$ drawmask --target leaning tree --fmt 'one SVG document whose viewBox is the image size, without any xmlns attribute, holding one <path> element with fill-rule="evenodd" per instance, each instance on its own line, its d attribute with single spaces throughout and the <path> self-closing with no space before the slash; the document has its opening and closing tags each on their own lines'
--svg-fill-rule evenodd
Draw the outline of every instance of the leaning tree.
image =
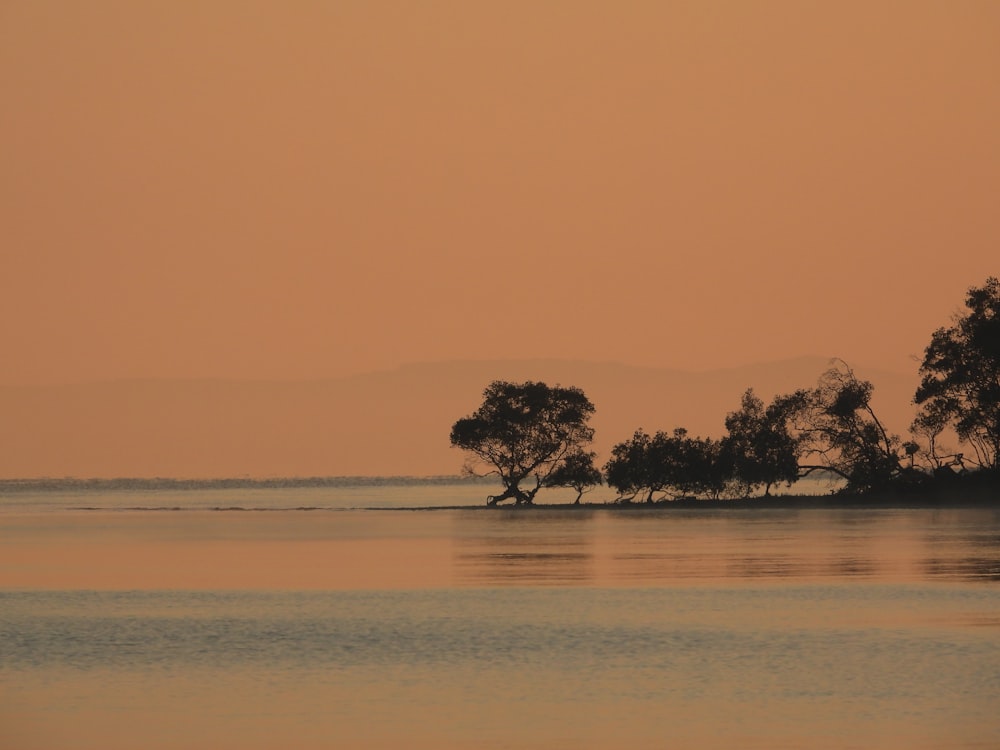
<svg viewBox="0 0 1000 750">
<path fill-rule="evenodd" d="M 972 449 L 974 462 L 986 469 L 997 469 L 1000 455 L 1000 280 L 990 276 L 983 286 L 969 288 L 966 299 L 967 311 L 956 318 L 952 326 L 935 330 L 927 348 L 920 368 L 921 381 L 914 397 L 915 403 L 922 407 L 914 424 L 915 432 L 936 436 L 946 426 L 953 427 L 960 440 Z"/>
<path fill-rule="evenodd" d="M 900 451 L 902 447 L 899 437 L 888 432 L 874 410 L 871 401 L 874 389 L 871 382 L 859 379 L 845 362 L 837 360 L 835 365 L 822 374 L 815 389 L 797 391 L 782 398 L 792 431 L 799 443 L 800 458 L 799 477 L 820 469 L 832 472 L 846 480 L 848 491 L 864 492 L 886 487 L 902 472 Z"/>
<path fill-rule="evenodd" d="M 572 486 L 580 493 L 587 487 L 598 483 L 601 477 L 592 464 L 593 454 L 586 450 L 595 433 L 588 423 L 595 409 L 581 389 L 573 387 L 551 387 L 541 382 L 517 383 L 495 380 L 484 391 L 482 404 L 474 413 L 455 422 L 450 435 L 451 444 L 472 454 L 464 467 L 468 475 L 496 475 L 503 484 L 503 493 L 487 498 L 490 505 L 514 498 L 516 504 L 531 504 L 541 487 Z"/>
</svg>

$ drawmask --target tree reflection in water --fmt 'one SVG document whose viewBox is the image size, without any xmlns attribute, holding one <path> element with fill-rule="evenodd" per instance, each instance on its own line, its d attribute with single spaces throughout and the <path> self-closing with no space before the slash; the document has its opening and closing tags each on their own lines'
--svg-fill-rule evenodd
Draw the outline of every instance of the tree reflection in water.
<svg viewBox="0 0 1000 750">
<path fill-rule="evenodd" d="M 997 521 L 992 511 L 955 511 L 944 515 L 939 511 L 913 510 L 886 511 L 857 509 L 774 512 L 722 510 L 706 512 L 665 510 L 653 513 L 594 510 L 579 512 L 536 510 L 457 514 L 453 536 L 453 561 L 457 582 L 474 585 L 663 585 L 692 581 L 725 583 L 748 580 L 850 582 L 925 582 L 947 580 L 966 582 L 1000 580 L 1000 547 L 995 529 Z"/>
</svg>

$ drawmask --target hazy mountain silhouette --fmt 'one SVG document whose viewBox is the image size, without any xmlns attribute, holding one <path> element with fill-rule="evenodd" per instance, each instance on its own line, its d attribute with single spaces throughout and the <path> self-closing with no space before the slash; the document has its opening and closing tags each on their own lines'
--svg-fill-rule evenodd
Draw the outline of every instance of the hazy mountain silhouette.
<svg viewBox="0 0 1000 750">
<path fill-rule="evenodd" d="M 430 475 L 459 473 L 463 456 L 447 444 L 451 423 L 478 407 L 484 387 L 493 379 L 535 380 L 581 387 L 595 404 L 596 447 L 602 464 L 611 446 L 641 427 L 649 431 L 685 426 L 693 435 L 721 436 L 725 414 L 738 407 L 743 391 L 750 386 L 765 400 L 777 393 L 812 386 L 830 363 L 826 358 L 809 357 L 722 370 L 691 372 L 607 363 L 546 360 L 457 361 L 407 365 L 394 370 L 342 378 L 299 382 L 272 382 L 225 380 L 128 380 L 57 386 L 0 386 L 0 477 L 191 477 L 379 475 Z M 891 430 L 903 433 L 914 413 L 910 401 L 917 382 L 916 366 L 912 375 L 869 370 L 859 366 L 855 372 L 876 385 L 873 403 Z"/>
</svg>

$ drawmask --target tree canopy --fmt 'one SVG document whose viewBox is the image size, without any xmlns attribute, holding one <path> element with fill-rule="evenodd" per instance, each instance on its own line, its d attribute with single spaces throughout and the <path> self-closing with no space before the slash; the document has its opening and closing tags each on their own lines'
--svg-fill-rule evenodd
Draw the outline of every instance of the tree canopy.
<svg viewBox="0 0 1000 750">
<path fill-rule="evenodd" d="M 800 464 L 800 476 L 816 469 L 831 471 L 846 480 L 848 491 L 866 491 L 886 487 L 898 476 L 902 468 L 900 461 L 901 442 L 898 436 L 889 433 L 877 415 L 871 403 L 874 387 L 871 382 L 859 379 L 846 363 L 839 361 L 821 376 L 815 388 L 793 394 L 787 398 L 798 406 L 788 413 L 803 445 L 803 460 L 816 462 Z"/>
<path fill-rule="evenodd" d="M 541 382 L 517 383 L 495 380 L 484 391 L 482 404 L 474 413 L 455 422 L 451 431 L 451 444 L 472 454 L 465 467 L 467 473 L 499 476 L 504 488 L 502 494 L 488 497 L 488 503 L 495 504 L 513 498 L 516 504 L 532 504 L 540 488 L 563 486 L 577 488 L 578 496 L 589 486 L 599 483 L 601 476 L 593 465 L 594 454 L 586 450 L 595 433 L 588 423 L 595 409 L 581 389 L 573 387 L 549 386 Z"/>
<path fill-rule="evenodd" d="M 901 473 L 899 438 L 886 431 L 871 405 L 872 383 L 858 379 L 850 367 L 842 362 L 822 374 L 816 387 L 776 396 L 768 406 L 749 389 L 744 393 L 740 408 L 726 416 L 725 424 L 728 434 L 719 440 L 689 437 L 685 429 L 675 429 L 672 434 L 660 431 L 651 436 L 639 429 L 630 440 L 615 445 L 605 469 L 607 484 L 619 491 L 619 501 L 629 501 L 640 495 L 647 501 L 687 496 L 746 497 L 762 487 L 766 496 L 773 485 L 792 482 L 816 470 L 826 470 L 843 478 L 849 491 L 865 491 L 885 486 Z"/>
<path fill-rule="evenodd" d="M 725 489 L 730 473 L 719 441 L 688 436 L 686 429 L 678 428 L 669 434 L 661 430 L 652 436 L 638 429 L 630 440 L 616 445 L 612 450 L 612 457 L 605 466 L 607 484 L 619 491 L 619 500 L 629 501 L 641 495 L 647 504 L 662 499 L 704 494 L 717 498 Z"/>
<path fill-rule="evenodd" d="M 984 468 L 997 469 L 1000 452 L 1000 281 L 995 277 L 989 277 L 983 286 L 969 288 L 966 299 L 966 312 L 956 318 L 952 326 L 940 328 L 933 333 L 920 367 L 921 380 L 914 397 L 915 403 L 922 407 L 914 423 L 914 432 L 926 435 L 931 439 L 931 454 L 934 450 L 933 439 L 947 426 L 953 427 L 960 440 L 971 447 L 974 456 L 973 461 Z"/>
<path fill-rule="evenodd" d="M 802 444 L 801 438 L 793 435 L 789 428 L 789 421 L 793 411 L 800 407 L 794 396 L 779 397 L 766 407 L 750 388 L 743 395 L 740 408 L 726 416 L 725 423 L 728 434 L 724 440 L 723 452 L 730 458 L 732 482 L 743 489 L 742 495 L 750 495 L 756 488 L 763 487 L 765 495 L 769 495 L 771 486 L 781 483 L 791 484 L 800 476 L 798 463 Z"/>
<path fill-rule="evenodd" d="M 618 492 L 618 502 L 670 500 L 687 497 L 747 497 L 762 489 L 765 497 L 776 484 L 790 484 L 819 470 L 841 477 L 846 493 L 909 492 L 944 486 L 935 480 L 943 476 L 953 489 L 957 474 L 968 475 L 964 487 L 996 488 L 1000 457 L 1000 280 L 992 276 L 981 286 L 968 289 L 966 311 L 932 335 L 920 367 L 921 380 L 913 401 L 921 408 L 911 427 L 912 440 L 905 442 L 886 428 L 873 406 L 874 384 L 860 378 L 844 360 L 834 360 L 814 386 L 775 396 L 767 406 L 750 388 L 744 393 L 739 408 L 725 417 L 726 434 L 720 439 L 692 437 L 682 428 L 650 434 L 641 429 L 613 447 L 602 473 L 594 464 L 596 454 L 588 448 L 594 433 L 588 422 L 595 408 L 581 390 L 534 382 L 514 383 L 496 380 L 486 388 L 479 410 L 453 424 L 450 443 L 471 453 L 465 469 L 472 474 L 496 474 L 503 484 L 503 493 L 487 498 L 492 505 L 513 498 L 517 504 L 531 504 L 542 487 L 571 487 L 577 491 L 576 503 L 585 491 L 604 481 Z M 969 472 L 962 454 L 942 455 L 939 438 L 949 427 L 971 451 Z"/>
</svg>

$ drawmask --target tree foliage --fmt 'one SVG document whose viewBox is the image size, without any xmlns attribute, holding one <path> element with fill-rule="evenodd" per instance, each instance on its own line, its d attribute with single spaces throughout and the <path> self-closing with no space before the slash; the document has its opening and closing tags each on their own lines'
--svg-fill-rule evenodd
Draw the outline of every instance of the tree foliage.
<svg viewBox="0 0 1000 750">
<path fill-rule="evenodd" d="M 972 448 L 975 462 L 984 468 L 997 469 L 1000 452 L 1000 281 L 995 277 L 989 277 L 983 286 L 969 288 L 966 298 L 966 312 L 956 318 L 952 326 L 938 329 L 933 334 L 920 367 L 921 380 L 913 401 L 922 407 L 914 423 L 915 433 L 935 437 L 947 426 L 953 427 L 961 441 Z"/>
<path fill-rule="evenodd" d="M 617 490 L 621 501 L 631 501 L 638 497 L 647 502 L 672 498 L 696 496 L 715 498 L 726 496 L 747 496 L 760 487 L 768 493 L 771 486 L 780 482 L 792 483 L 798 476 L 798 458 L 801 440 L 791 433 L 788 425 L 790 413 L 799 408 L 798 402 L 788 397 L 778 397 L 767 408 L 751 389 L 744 394 L 740 409 L 729 414 L 726 420 L 728 434 L 720 440 L 690 436 L 682 427 L 670 433 L 660 431 L 652 435 L 638 429 L 631 439 L 615 446 L 605 469 L 607 484 Z"/>
<path fill-rule="evenodd" d="M 729 461 L 732 484 L 746 497 L 763 486 L 765 496 L 770 494 L 771 486 L 781 483 L 792 484 L 799 476 L 798 458 L 801 452 L 802 440 L 794 435 L 789 428 L 790 416 L 800 406 L 796 397 L 778 396 L 765 408 L 763 401 L 755 395 L 753 389 L 748 389 L 743 396 L 740 409 L 726 416 L 725 424 L 728 434 L 723 440 L 722 449 Z"/>
<path fill-rule="evenodd" d="M 722 464 L 723 456 L 720 441 L 689 437 L 686 430 L 679 428 L 670 433 L 660 431 L 651 436 L 638 429 L 630 440 L 617 444 L 612 450 L 612 457 L 605 466 L 606 483 L 618 491 L 620 500 L 630 501 L 641 495 L 646 502 L 692 495 L 708 495 L 717 498 L 725 488 L 728 474 Z"/>
<path fill-rule="evenodd" d="M 874 388 L 871 382 L 858 379 L 851 368 L 841 361 L 824 373 L 815 389 L 798 391 L 786 397 L 792 427 L 801 442 L 803 458 L 818 462 L 800 465 L 800 475 L 819 468 L 831 471 L 847 480 L 847 489 L 851 491 L 865 491 L 887 486 L 901 472 L 900 455 L 901 443 L 898 437 L 887 432 L 871 405 Z"/>
<path fill-rule="evenodd" d="M 531 504 L 541 487 L 567 486 L 577 488 L 578 494 L 599 481 L 600 476 L 593 464 L 594 454 L 586 451 L 594 433 L 588 422 L 595 409 L 582 390 L 572 387 L 551 387 L 541 382 L 514 383 L 494 380 L 484 391 L 482 405 L 472 414 L 457 421 L 451 429 L 450 444 L 473 454 L 465 469 L 472 474 L 495 474 L 502 481 L 504 492 L 487 500 L 491 505 L 513 498 L 516 504 Z M 520 486 L 525 482 L 532 483 L 527 487 Z"/>
<path fill-rule="evenodd" d="M 576 490 L 577 494 L 574 503 L 579 504 L 582 495 L 590 489 L 602 483 L 602 475 L 600 471 L 594 464 L 596 453 L 580 449 L 569 453 L 553 470 L 544 481 L 543 486 L 548 487 L 567 487 Z"/>
<path fill-rule="evenodd" d="M 726 435 L 720 439 L 692 437 L 683 428 L 649 434 L 640 429 L 630 439 L 614 446 L 604 469 L 606 483 L 618 492 L 618 501 L 629 502 L 638 498 L 648 502 L 685 497 L 747 497 L 762 490 L 766 497 L 777 484 L 791 483 L 820 469 L 841 476 L 849 493 L 904 489 L 922 491 L 937 486 L 933 479 L 956 476 L 951 467 L 965 467 L 963 453 L 944 455 L 940 437 L 953 431 L 970 450 L 969 463 L 991 471 L 977 472 L 983 486 L 995 486 L 1000 455 L 1000 280 L 991 276 L 983 286 L 968 289 L 965 312 L 933 334 L 920 367 L 921 380 L 913 400 L 920 408 L 911 427 L 912 439 L 904 443 L 886 429 L 872 405 L 874 387 L 839 359 L 820 376 L 816 386 L 777 396 L 767 406 L 750 388 L 744 393 L 739 408 L 725 417 Z M 451 444 L 472 453 L 467 471 L 497 475 L 505 486 L 502 494 L 488 498 L 493 505 L 507 499 L 530 504 L 542 487 L 569 487 L 578 491 L 576 500 L 603 480 L 589 445 L 594 433 L 587 423 L 595 409 L 580 389 L 497 381 L 485 389 L 483 403 L 475 413 L 454 423 Z"/>
</svg>

